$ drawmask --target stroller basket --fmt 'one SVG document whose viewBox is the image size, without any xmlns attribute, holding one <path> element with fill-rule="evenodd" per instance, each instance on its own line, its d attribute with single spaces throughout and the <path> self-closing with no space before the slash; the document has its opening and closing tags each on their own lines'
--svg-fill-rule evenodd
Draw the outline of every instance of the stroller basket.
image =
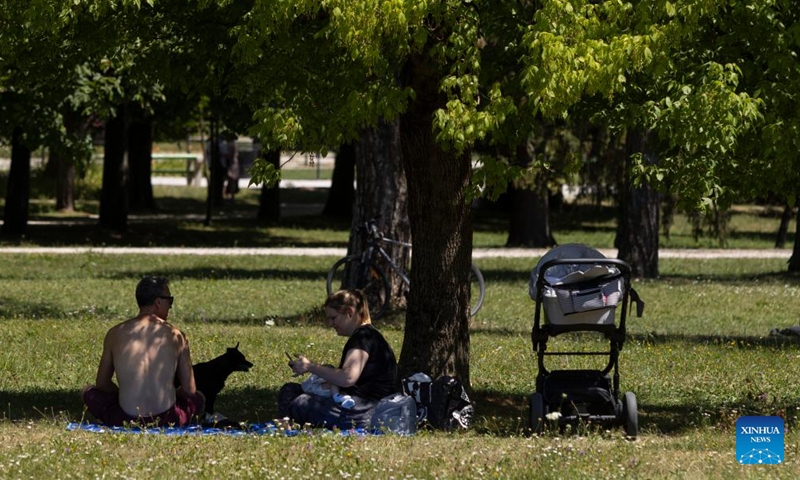
<svg viewBox="0 0 800 480">
<path fill-rule="evenodd" d="M 607 259 L 598 251 L 583 245 L 566 245 L 553 250 L 542 258 L 531 274 L 529 293 L 535 301 L 541 288 L 545 325 L 564 326 L 584 326 L 597 328 L 604 325 L 613 328 L 615 320 L 615 309 L 623 297 L 624 288 L 623 273 L 618 266 Z M 563 263 L 571 260 L 567 259 L 575 259 L 575 263 Z"/>
<path fill-rule="evenodd" d="M 621 280 L 618 273 L 607 273 L 605 277 L 594 281 L 575 283 L 564 283 L 547 287 L 544 294 L 544 305 L 547 322 L 553 324 L 614 324 L 614 311 L 620 299 L 622 287 Z"/>
</svg>

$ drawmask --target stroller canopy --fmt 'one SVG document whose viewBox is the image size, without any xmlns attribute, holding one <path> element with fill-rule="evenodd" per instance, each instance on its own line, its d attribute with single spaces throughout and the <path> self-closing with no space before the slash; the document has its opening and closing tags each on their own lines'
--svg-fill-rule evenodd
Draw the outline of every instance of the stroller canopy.
<svg viewBox="0 0 800 480">
<path fill-rule="evenodd" d="M 531 299 L 537 300 L 537 290 L 536 283 L 541 269 L 543 265 L 552 260 L 567 259 L 605 259 L 607 257 L 597 250 L 587 245 L 574 243 L 575 244 L 565 244 L 552 249 L 543 256 L 541 258 L 531 273 L 529 284 L 529 295 Z M 594 267 L 591 265 L 582 265 L 560 264 L 550 268 L 545 272 L 547 281 L 553 284 L 558 283 L 567 276 L 575 272 L 587 272 Z M 605 273 L 609 273 L 606 269 Z"/>
</svg>

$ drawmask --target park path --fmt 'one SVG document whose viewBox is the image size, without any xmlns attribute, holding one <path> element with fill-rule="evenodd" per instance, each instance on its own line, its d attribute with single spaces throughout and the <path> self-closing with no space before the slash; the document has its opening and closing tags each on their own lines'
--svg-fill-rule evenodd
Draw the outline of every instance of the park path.
<svg viewBox="0 0 800 480">
<path fill-rule="evenodd" d="M 303 248 L 297 247 L 275 248 L 197 248 L 175 247 L 0 247 L 0 254 L 83 254 L 87 253 L 117 255 L 131 254 L 150 255 L 180 255 L 261 256 L 325 256 L 340 257 L 346 255 L 346 248 Z M 708 259 L 720 259 L 724 258 L 737 259 L 767 259 L 776 258 L 789 260 L 792 253 L 790 249 L 662 249 L 659 252 L 659 258 Z M 549 250 L 545 249 L 475 248 L 473 252 L 473 258 L 539 258 Z M 598 249 L 609 258 L 616 258 L 617 253 L 616 249 Z"/>
</svg>

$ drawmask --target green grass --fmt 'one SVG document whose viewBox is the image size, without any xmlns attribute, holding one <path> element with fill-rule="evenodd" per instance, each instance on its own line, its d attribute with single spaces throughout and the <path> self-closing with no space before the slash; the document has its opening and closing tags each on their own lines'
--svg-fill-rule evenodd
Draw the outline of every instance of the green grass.
<svg viewBox="0 0 800 480">
<path fill-rule="evenodd" d="M 324 275 L 334 257 L 232 257 L 81 255 L 5 255 L 0 256 L 0 337 L 5 353 L 0 356 L 0 468 L 1 477 L 176 477 L 188 474 L 202 477 L 306 478 L 316 476 L 482 478 L 796 478 L 800 474 L 798 426 L 800 395 L 797 390 L 799 343 L 768 337 L 769 329 L 797 324 L 800 317 L 800 278 L 784 274 L 784 260 L 661 260 L 662 279 L 634 283 L 647 305 L 643 318 L 629 317 L 629 336 L 620 358 L 621 389 L 637 393 L 642 434 L 635 443 L 625 439 L 620 429 L 600 430 L 579 426 L 567 432 L 530 437 L 526 428 L 527 396 L 533 389 L 536 367 L 529 336 L 535 305 L 527 295 L 528 275 L 536 260 L 482 259 L 478 264 L 487 278 L 487 298 L 483 310 L 472 321 L 471 378 L 477 415 L 473 429 L 465 434 L 422 433 L 410 438 L 344 438 L 333 435 L 240 438 L 119 435 L 64 431 L 66 423 L 85 416 L 77 392 L 94 378 L 105 329 L 134 313 L 133 285 L 143 273 L 169 274 L 176 301 L 170 319 L 190 336 L 194 361 L 210 359 L 236 343 L 255 365 L 249 373 L 234 373 L 216 404 L 225 415 L 240 421 L 266 421 L 276 416 L 275 397 L 278 388 L 292 377 L 282 358 L 284 349 L 305 353 L 316 360 L 336 363 L 343 342 L 324 324 L 318 307 L 324 298 Z M 786 463 L 780 466 L 742 467 L 735 462 L 735 421 L 740 415 L 781 415 L 787 420 Z M 551 339 L 550 350 L 603 348 L 607 343 L 591 335 Z M 402 343 L 402 311 L 378 323 L 399 356 Z M 560 357 L 551 365 L 572 368 L 593 366 L 585 357 Z"/>
<path fill-rule="evenodd" d="M 281 169 L 281 178 L 288 180 L 329 180 L 332 178 L 333 170 L 329 168 L 322 168 L 318 170 L 316 167 L 306 166 L 302 167 Z"/>
</svg>

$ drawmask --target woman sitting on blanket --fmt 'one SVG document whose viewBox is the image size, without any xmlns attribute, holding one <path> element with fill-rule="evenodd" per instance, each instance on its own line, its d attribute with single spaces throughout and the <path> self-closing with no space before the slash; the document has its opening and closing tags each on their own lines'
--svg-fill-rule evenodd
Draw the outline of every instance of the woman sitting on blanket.
<svg viewBox="0 0 800 480">
<path fill-rule="evenodd" d="M 304 388 L 300 383 L 288 383 L 282 386 L 278 396 L 279 416 L 303 424 L 308 423 L 315 427 L 347 429 L 369 426 L 374 409 L 380 399 L 396 392 L 396 357 L 391 347 L 377 329 L 372 326 L 366 296 L 360 290 L 342 290 L 331 295 L 324 304 L 325 314 L 329 325 L 336 330 L 338 335 L 348 337 L 342 353 L 338 368 L 313 362 L 301 354 L 288 363 L 295 375 L 310 373 L 327 383 L 336 392 L 337 387 L 341 394 L 353 399 L 342 404 L 341 397 L 325 392 L 325 388 Z"/>
</svg>

